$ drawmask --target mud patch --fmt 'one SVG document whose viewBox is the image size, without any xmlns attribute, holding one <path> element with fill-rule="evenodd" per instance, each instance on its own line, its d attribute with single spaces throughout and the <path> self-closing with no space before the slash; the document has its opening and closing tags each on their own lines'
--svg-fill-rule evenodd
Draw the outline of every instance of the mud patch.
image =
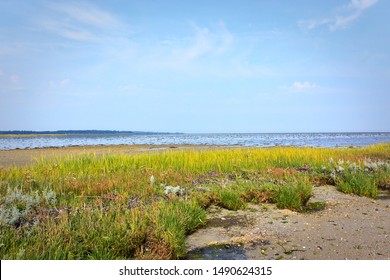
<svg viewBox="0 0 390 280">
<path fill-rule="evenodd" d="M 216 217 L 211 219 L 207 221 L 205 226 L 209 228 L 217 227 L 228 228 L 232 227 L 237 226 L 243 227 L 252 225 L 253 224 L 253 220 L 246 216 L 235 216 L 231 215 L 233 216 Z"/>
<path fill-rule="evenodd" d="M 193 250 L 188 253 L 186 259 L 193 260 L 247 260 L 246 253 L 246 249 L 239 245 L 222 244 L 224 245 L 216 245 L 198 249 Z"/>
<path fill-rule="evenodd" d="M 186 258 L 190 260 L 246 260 L 251 258 L 247 255 L 248 251 L 253 250 L 253 248 L 259 248 L 259 247 L 263 248 L 266 246 L 270 245 L 269 241 L 259 241 L 255 242 L 246 244 L 235 243 L 229 244 L 215 244 L 202 248 L 198 248 L 188 252 Z"/>
</svg>

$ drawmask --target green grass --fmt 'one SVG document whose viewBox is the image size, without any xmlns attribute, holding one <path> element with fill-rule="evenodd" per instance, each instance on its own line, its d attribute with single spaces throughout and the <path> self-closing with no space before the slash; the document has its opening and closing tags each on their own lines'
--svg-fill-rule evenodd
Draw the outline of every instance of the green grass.
<svg viewBox="0 0 390 280">
<path fill-rule="evenodd" d="M 180 150 L 157 153 L 145 153 L 132 155 L 116 154 L 102 156 L 84 155 L 52 160 L 41 158 L 32 166 L 0 169 L 0 259 L 181 259 L 186 254 L 185 237 L 205 223 L 207 209 L 211 204 L 235 211 L 246 208 L 248 203 L 274 203 L 279 207 L 299 211 L 305 211 L 306 204 L 311 195 L 312 186 L 318 184 L 333 183 L 342 191 L 376 198 L 378 187 L 389 188 L 390 143 L 360 148 L 340 148 L 336 149 L 287 147 L 202 150 Z M 166 190 L 180 190 L 174 192 Z"/>
<path fill-rule="evenodd" d="M 366 197 L 376 198 L 378 194 L 378 188 L 374 177 L 368 176 L 361 172 L 355 174 L 351 173 L 344 173 L 337 185 L 339 190 L 345 193 L 351 193 L 356 194 L 360 196 L 368 196 Z"/>
<path fill-rule="evenodd" d="M 281 208 L 285 208 L 298 211 L 302 211 L 307 202 L 311 196 L 312 188 L 311 182 L 307 180 L 302 180 L 290 183 L 285 186 L 279 187 L 276 192 L 275 200 L 277 207 Z"/>
</svg>

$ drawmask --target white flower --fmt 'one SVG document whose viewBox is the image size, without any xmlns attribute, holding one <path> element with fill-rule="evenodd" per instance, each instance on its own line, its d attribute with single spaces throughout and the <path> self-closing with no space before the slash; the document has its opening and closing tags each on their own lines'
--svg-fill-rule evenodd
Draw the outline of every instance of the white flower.
<svg viewBox="0 0 390 280">
<path fill-rule="evenodd" d="M 365 171 L 375 171 L 379 168 L 378 167 L 377 163 L 373 162 L 366 162 L 365 160 L 364 164 L 365 168 Z"/>
<path fill-rule="evenodd" d="M 180 186 L 172 187 L 174 186 L 166 186 L 164 192 L 167 195 L 173 193 L 171 194 L 179 195 L 181 191 Z"/>
<path fill-rule="evenodd" d="M 353 163 L 349 165 L 349 169 L 353 171 L 357 171 L 361 169 L 356 163 Z"/>
</svg>

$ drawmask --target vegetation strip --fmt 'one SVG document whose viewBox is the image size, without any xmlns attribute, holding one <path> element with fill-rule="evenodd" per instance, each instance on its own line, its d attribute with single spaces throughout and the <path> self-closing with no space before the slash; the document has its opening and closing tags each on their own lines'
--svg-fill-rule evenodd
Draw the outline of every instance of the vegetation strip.
<svg viewBox="0 0 390 280">
<path fill-rule="evenodd" d="M 169 150 L 157 153 L 95 155 L 91 154 L 54 159 L 40 158 L 34 166 L 0 169 L 0 259 L 181 259 L 186 255 L 185 239 L 188 234 L 205 224 L 207 206 L 216 205 L 232 210 L 245 209 L 248 203 L 274 203 L 280 208 L 286 208 L 300 212 L 310 212 L 314 205 L 307 205 L 313 186 L 331 184 L 343 192 L 376 198 L 380 189 L 390 189 L 390 143 L 358 148 L 299 148 L 287 147 L 198 150 Z M 316 205 L 314 210 L 322 209 L 325 205 Z"/>
</svg>

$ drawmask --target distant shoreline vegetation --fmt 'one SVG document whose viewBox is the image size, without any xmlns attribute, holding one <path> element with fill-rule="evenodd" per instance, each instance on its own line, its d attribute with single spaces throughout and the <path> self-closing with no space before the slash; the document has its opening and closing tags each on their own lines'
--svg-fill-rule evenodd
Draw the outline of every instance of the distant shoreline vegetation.
<svg viewBox="0 0 390 280">
<path fill-rule="evenodd" d="M 131 131 L 109 130 L 64 130 L 48 131 L 18 130 L 14 130 L 10 131 L 0 131 L 0 136 L 32 136 L 36 135 L 41 136 L 47 136 L 70 135 L 103 135 L 122 134 L 145 135 L 157 135 L 180 134 L 245 134 L 260 134 L 269 135 L 280 134 L 284 135 L 295 134 L 307 134 L 311 135 L 320 134 L 330 134 L 328 135 L 337 134 L 389 134 L 390 132 L 380 131 L 369 131 L 365 132 L 361 131 L 353 132 L 256 132 L 243 132 L 223 133 L 219 132 L 215 133 L 194 133 L 172 132 L 164 132 L 142 131 Z"/>
<path fill-rule="evenodd" d="M 20 137 L 27 136 L 25 137 L 38 136 L 54 136 L 77 135 L 106 135 L 119 134 L 117 135 L 124 134 L 142 135 L 163 134 L 170 134 L 165 132 L 154 132 L 132 131 L 128 131 L 106 130 L 68 130 L 46 131 L 39 131 L 17 130 L 15 131 L 0 131 L 0 137 Z"/>
</svg>

